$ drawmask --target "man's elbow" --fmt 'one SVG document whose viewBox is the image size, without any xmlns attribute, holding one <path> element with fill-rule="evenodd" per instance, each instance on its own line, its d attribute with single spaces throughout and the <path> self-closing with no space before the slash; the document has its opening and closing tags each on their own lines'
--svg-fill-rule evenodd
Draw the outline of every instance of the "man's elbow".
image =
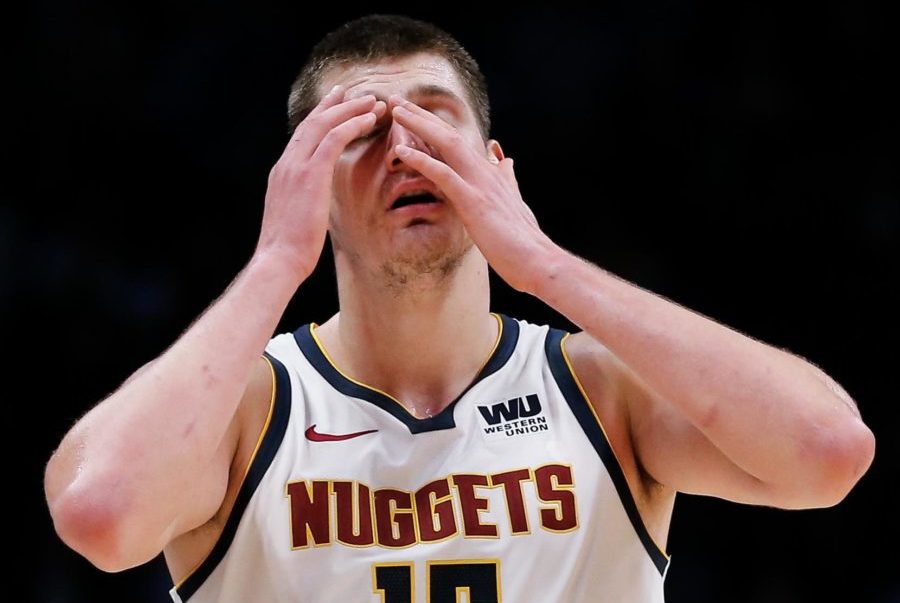
<svg viewBox="0 0 900 603">
<path fill-rule="evenodd" d="M 816 476 L 807 493 L 808 499 L 806 507 L 831 507 L 844 500 L 871 465 L 875 452 L 875 436 L 860 419 L 853 417 L 838 428 L 819 435 L 817 443 L 813 446 L 816 469 L 809 474 Z"/>
<path fill-rule="evenodd" d="M 63 542 L 84 557 L 99 569 L 108 572 L 118 572 L 141 564 L 144 560 L 138 559 L 126 544 L 125 534 L 127 527 L 126 520 L 113 501 L 95 493 L 81 493 L 73 492 L 71 487 L 67 492 L 61 494 L 48 503 L 55 530 Z"/>
</svg>

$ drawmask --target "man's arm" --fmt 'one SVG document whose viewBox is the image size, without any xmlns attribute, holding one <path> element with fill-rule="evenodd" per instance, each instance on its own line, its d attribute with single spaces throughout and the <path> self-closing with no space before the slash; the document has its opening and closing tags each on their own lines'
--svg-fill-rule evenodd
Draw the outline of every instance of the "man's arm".
<svg viewBox="0 0 900 603">
<path fill-rule="evenodd" d="M 682 492 L 712 495 L 740 502 L 791 508 L 830 506 L 842 500 L 870 465 L 874 452 L 874 436 L 861 420 L 852 398 L 825 373 L 801 358 L 745 336 L 703 316 L 621 280 L 561 250 L 549 264 L 546 283 L 537 287 L 536 293 L 586 331 L 572 336 L 569 346 L 576 368 L 603 371 L 616 384 L 619 400 L 601 402 L 624 404 L 631 446 L 644 474 L 661 484 Z M 610 353 L 597 353 L 597 348 L 606 348 Z"/>
<path fill-rule="evenodd" d="M 474 242 L 497 273 L 514 288 L 534 295 L 567 317 L 612 352 L 611 379 L 621 381 L 631 438 L 638 464 L 658 482 L 678 490 L 715 495 L 741 501 L 785 507 L 828 506 L 841 500 L 871 464 L 875 438 L 860 418 L 850 397 L 817 367 L 796 356 L 760 342 L 611 275 L 562 249 L 543 233 L 520 194 L 510 158 L 505 159 L 494 141 L 479 149 L 441 118 L 402 98 L 392 97 L 393 117 L 439 151 L 442 160 L 402 144 L 396 147 L 397 156 L 437 184 L 453 203 Z"/>
<path fill-rule="evenodd" d="M 64 439 L 46 467 L 45 488 L 50 511 L 60 538 L 103 570 L 114 571 L 138 565 L 154 558 L 172 538 L 212 518 L 222 501 L 228 482 L 229 468 L 242 427 L 233 421 L 250 379 L 269 372 L 260 362 L 261 354 L 297 284 L 296 278 L 277 257 L 263 255 L 254 259 L 219 300 L 160 357 L 141 368 L 116 391 L 80 419 Z M 258 404 L 268 393 L 252 387 L 253 397 L 244 404 Z"/>
<path fill-rule="evenodd" d="M 265 401 L 271 390 L 263 385 L 268 371 L 260 357 L 294 291 L 315 268 L 326 237 L 334 165 L 347 143 L 369 131 L 385 107 L 371 95 L 343 102 L 344 89 L 335 87 L 299 126 L 270 174 L 260 237 L 254 256 L 224 295 L 161 356 L 145 366 L 82 418 L 65 437 L 47 466 L 44 485 L 54 525 L 64 541 L 101 568 L 112 571 L 130 567 L 152 559 L 175 537 L 208 521 L 219 509 L 229 485 L 229 470 L 240 436 L 249 436 L 242 419 L 255 413 L 240 413 L 241 403 L 251 406 Z"/>
</svg>

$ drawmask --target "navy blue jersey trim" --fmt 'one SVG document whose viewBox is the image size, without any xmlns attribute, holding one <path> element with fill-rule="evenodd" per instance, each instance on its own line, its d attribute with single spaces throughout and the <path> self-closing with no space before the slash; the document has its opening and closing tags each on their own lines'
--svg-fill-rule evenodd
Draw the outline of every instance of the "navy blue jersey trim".
<svg viewBox="0 0 900 603">
<path fill-rule="evenodd" d="M 196 570 L 177 588 L 177 592 L 183 602 L 187 603 L 188 599 L 196 592 L 222 560 L 231 544 L 241 519 L 254 493 L 273 460 L 283 440 L 287 428 L 291 407 L 291 385 L 287 370 L 281 362 L 266 353 L 266 358 L 270 361 L 275 373 L 275 393 L 274 406 L 268 428 L 244 480 L 223 530 L 211 552 Z"/>
<path fill-rule="evenodd" d="M 353 382 L 338 371 L 327 358 L 317 344 L 311 332 L 311 325 L 305 325 L 293 333 L 301 351 L 314 368 L 326 379 L 330 385 L 343 394 L 370 402 L 396 418 L 407 426 L 410 432 L 414 434 L 455 428 L 455 421 L 453 411 L 456 404 L 469 389 L 482 380 L 502 368 L 510 358 L 517 344 L 519 335 L 519 325 L 517 321 L 501 314 L 502 328 L 501 338 L 492 356 L 469 386 L 452 402 L 438 414 L 424 419 L 415 417 L 393 399 L 378 391 L 366 386 Z"/>
<path fill-rule="evenodd" d="M 664 575 L 669 561 L 650 536 L 640 515 L 624 474 L 602 429 L 569 368 L 562 351 L 562 340 L 566 333 L 556 329 L 550 329 L 545 342 L 545 349 L 551 371 L 570 408 L 601 459 L 614 484 L 624 508 L 639 538 L 660 574 Z"/>
</svg>

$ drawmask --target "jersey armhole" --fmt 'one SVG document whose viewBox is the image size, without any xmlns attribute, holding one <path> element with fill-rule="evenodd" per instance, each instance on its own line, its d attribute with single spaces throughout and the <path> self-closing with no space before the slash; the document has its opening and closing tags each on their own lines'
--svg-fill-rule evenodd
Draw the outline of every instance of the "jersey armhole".
<svg viewBox="0 0 900 603">
<path fill-rule="evenodd" d="M 185 603 L 196 592 L 222 560 L 231 544 L 244 513 L 261 480 L 271 464 L 284 438 L 291 410 L 291 385 L 287 370 L 281 362 L 266 352 L 263 356 L 271 370 L 272 388 L 269 412 L 247 467 L 233 506 L 221 534 L 210 552 L 202 562 L 171 588 L 170 595 L 175 603 Z"/>
<path fill-rule="evenodd" d="M 651 537 L 641 517 L 620 463 L 616 457 L 602 424 L 574 370 L 571 362 L 565 351 L 565 344 L 568 333 L 555 329 L 550 329 L 545 340 L 545 350 L 550 369 L 555 381 L 577 421 L 588 438 L 607 470 L 629 519 L 645 549 L 659 572 L 664 576 L 670 559 Z"/>
</svg>

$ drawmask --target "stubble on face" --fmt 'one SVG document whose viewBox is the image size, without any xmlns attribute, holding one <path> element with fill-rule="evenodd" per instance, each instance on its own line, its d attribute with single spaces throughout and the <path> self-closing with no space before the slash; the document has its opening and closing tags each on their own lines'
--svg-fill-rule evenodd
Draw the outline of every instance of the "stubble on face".
<svg viewBox="0 0 900 603">
<path fill-rule="evenodd" d="M 342 239 L 337 233 L 332 215 L 330 230 L 330 238 L 336 261 L 342 258 L 346 266 L 358 275 L 390 292 L 397 298 L 415 295 L 449 285 L 462 264 L 466 256 L 474 247 L 473 241 L 464 233 L 437 235 L 433 232 L 425 233 L 425 229 L 431 229 L 432 225 L 420 224 L 406 227 L 412 229 L 424 229 L 419 235 L 408 232 L 404 233 L 409 238 L 396 248 L 391 256 L 374 262 L 371 254 Z M 369 227 L 373 229 L 377 228 L 375 220 L 370 220 Z"/>
<path fill-rule="evenodd" d="M 378 276 L 383 286 L 397 297 L 409 295 L 428 289 L 438 289 L 449 284 L 474 244 L 470 239 L 466 239 L 466 243 L 455 247 L 437 246 L 410 254 L 400 254 L 380 264 Z"/>
</svg>

